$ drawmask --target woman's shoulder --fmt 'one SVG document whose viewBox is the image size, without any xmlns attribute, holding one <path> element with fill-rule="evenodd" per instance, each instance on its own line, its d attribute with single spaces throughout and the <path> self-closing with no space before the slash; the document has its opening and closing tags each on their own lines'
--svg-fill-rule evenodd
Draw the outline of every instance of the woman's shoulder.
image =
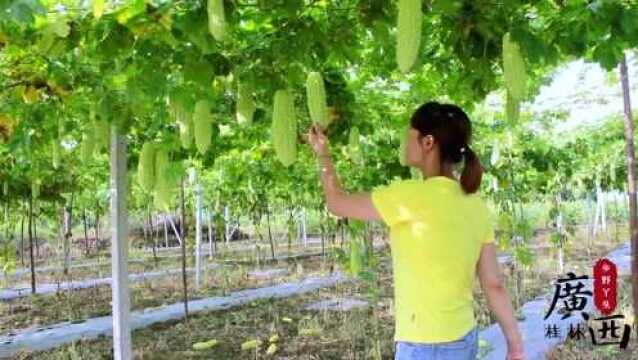
<svg viewBox="0 0 638 360">
<path fill-rule="evenodd" d="M 400 178 L 394 178 L 382 185 L 379 186 L 386 187 L 390 187 L 394 188 L 405 187 L 413 186 L 419 183 L 419 181 L 415 179 L 410 178 L 406 179 Z"/>
</svg>

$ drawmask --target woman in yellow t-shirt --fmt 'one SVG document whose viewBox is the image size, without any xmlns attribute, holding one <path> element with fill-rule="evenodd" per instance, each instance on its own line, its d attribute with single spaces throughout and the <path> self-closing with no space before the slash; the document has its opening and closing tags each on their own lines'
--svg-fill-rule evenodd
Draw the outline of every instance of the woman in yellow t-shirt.
<svg viewBox="0 0 638 360">
<path fill-rule="evenodd" d="M 307 138 L 318 157 L 327 208 L 336 216 L 365 220 L 381 220 L 389 227 L 394 279 L 395 311 L 395 360 L 426 359 L 476 359 L 478 347 L 478 327 L 474 317 L 472 291 L 477 274 L 489 307 L 497 319 L 508 345 L 508 360 L 524 360 L 522 339 L 496 257 L 492 223 L 484 200 L 478 195 L 483 169 L 477 156 L 469 146 L 472 129 L 468 116 L 456 105 L 429 102 L 420 106 L 411 117 L 404 156 L 405 164 L 420 169 L 425 180 L 407 179 L 376 187 L 372 192 L 346 193 L 342 188 L 331 161 L 328 140 L 319 128 L 312 126 Z M 464 162 L 459 181 L 455 175 L 455 166 Z"/>
</svg>

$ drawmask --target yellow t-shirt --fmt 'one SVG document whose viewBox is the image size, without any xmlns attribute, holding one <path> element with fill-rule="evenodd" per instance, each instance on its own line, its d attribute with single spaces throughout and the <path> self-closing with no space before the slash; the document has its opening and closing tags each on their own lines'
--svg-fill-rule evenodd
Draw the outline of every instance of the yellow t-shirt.
<svg viewBox="0 0 638 360">
<path fill-rule="evenodd" d="M 377 187 L 371 193 L 373 203 L 385 223 L 390 229 L 390 233 L 394 280 L 395 310 L 395 341 L 402 341 L 434 343 L 458 340 L 476 325 L 473 309 L 473 289 L 477 264 L 482 243 L 493 242 L 493 227 L 487 204 L 478 194 L 465 194 L 458 181 L 442 176 L 436 176 L 424 180 L 408 179 Z"/>
</svg>

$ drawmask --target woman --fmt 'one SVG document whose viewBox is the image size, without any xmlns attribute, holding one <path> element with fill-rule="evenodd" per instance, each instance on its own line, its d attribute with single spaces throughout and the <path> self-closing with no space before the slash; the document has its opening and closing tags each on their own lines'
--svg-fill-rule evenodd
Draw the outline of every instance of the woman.
<svg viewBox="0 0 638 360">
<path fill-rule="evenodd" d="M 428 102 L 418 108 L 412 117 L 407 139 L 405 155 L 406 164 L 422 171 L 425 180 L 408 179 L 377 187 L 370 193 L 346 193 L 342 188 L 330 158 L 328 140 L 319 128 L 312 127 L 308 135 L 308 140 L 318 157 L 320 165 L 320 174 L 328 210 L 336 216 L 364 220 L 381 220 L 390 228 L 391 248 L 394 274 L 396 359 L 476 359 L 478 347 L 478 328 L 474 317 L 472 292 L 475 276 L 478 276 L 489 307 L 496 317 L 506 339 L 508 347 L 507 360 L 524 360 L 523 344 L 509 296 L 504 286 L 501 273 L 497 260 L 492 227 L 486 204 L 476 193 L 480 185 L 483 170 L 478 158 L 469 146 L 471 135 L 471 124 L 466 114 L 456 105 Z M 454 175 L 455 165 L 464 161 L 459 181 Z"/>
</svg>

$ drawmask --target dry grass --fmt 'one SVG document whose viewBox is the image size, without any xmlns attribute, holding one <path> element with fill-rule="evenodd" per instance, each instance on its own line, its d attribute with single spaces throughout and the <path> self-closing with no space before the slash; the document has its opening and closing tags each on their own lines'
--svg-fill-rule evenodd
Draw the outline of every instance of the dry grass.
<svg viewBox="0 0 638 360">
<path fill-rule="evenodd" d="M 389 251 L 381 250 L 376 254 L 380 260 L 377 285 L 373 286 L 378 292 L 375 305 L 366 309 L 347 312 L 305 311 L 302 306 L 310 302 L 331 297 L 347 296 L 365 298 L 370 294 L 370 288 L 363 282 L 348 283 L 300 296 L 279 300 L 264 300 L 229 310 L 209 312 L 190 317 L 188 321 L 162 323 L 133 332 L 135 359 L 349 359 L 392 358 L 394 348 L 392 339 L 394 327 L 391 269 Z M 521 299 L 525 302 L 553 290 L 553 281 L 558 277 L 556 255 L 546 247 L 547 236 L 542 234 L 532 241 L 539 246 L 533 271 L 525 271 Z M 47 353 L 23 354 L 19 359 L 110 359 L 111 339 L 106 338 L 94 341 L 73 343 Z M 597 239 L 589 250 L 575 242 L 565 252 L 566 272 L 571 270 L 578 274 L 590 270 L 592 261 L 615 247 L 615 243 Z M 158 305 L 162 300 L 179 301 L 179 287 L 173 288 L 164 283 L 149 283 L 132 292 L 134 308 Z M 628 359 L 632 357 L 622 357 L 609 348 L 589 349 L 583 341 L 578 343 L 570 342 L 557 348 L 552 355 L 552 359 Z M 475 311 L 480 328 L 488 326 L 496 321 L 489 312 L 477 281 L 475 292 Z M 325 271 L 334 264 L 314 259 L 299 260 L 305 270 Z M 202 351 L 192 350 L 192 343 L 215 339 L 220 342 L 213 349 Z M 241 343 L 252 339 L 260 339 L 263 343 L 257 350 L 241 351 Z M 272 334 L 279 334 L 276 355 L 265 355 Z M 213 295 L 223 279 L 219 278 L 208 284 L 201 296 Z M 233 284 L 227 288 L 250 286 L 225 274 L 217 274 Z M 79 293 L 75 309 L 90 306 L 82 300 L 88 297 Z M 505 268 L 508 289 L 513 290 L 513 279 L 511 271 Z M 109 310 L 107 303 L 89 312 Z M 32 303 L 31 307 L 48 309 L 46 304 Z M 303 328 L 315 328 L 311 335 L 304 335 Z M 299 275 L 296 264 L 291 266 L 291 274 Z M 636 359 L 635 341 L 631 341 L 632 353 Z M 620 285 L 627 291 L 631 287 Z M 622 303 L 627 306 L 627 298 Z"/>
<path fill-rule="evenodd" d="M 16 329 L 21 329 L 26 327 L 47 325 L 63 321 L 77 321 L 94 317 L 109 315 L 111 311 L 111 288 L 102 286 L 71 291 L 62 291 L 56 294 L 29 296 L 6 302 L 0 303 L 0 333 L 7 333 Z M 289 273 L 272 279 L 255 279 L 248 276 L 248 272 L 255 268 L 241 265 L 230 265 L 206 271 L 201 291 L 194 290 L 194 276 L 191 272 L 187 277 L 189 286 L 189 299 L 217 296 L 223 296 L 229 292 L 241 289 L 265 286 L 284 281 L 288 281 L 299 277 L 298 271 L 300 266 L 305 274 L 319 270 L 322 262 L 317 258 L 313 258 L 298 262 L 273 264 L 269 266 L 280 268 L 287 268 Z M 182 288 L 181 275 L 171 275 L 161 279 L 131 284 L 131 299 L 132 309 L 136 310 L 164 305 L 182 301 Z"/>
</svg>

